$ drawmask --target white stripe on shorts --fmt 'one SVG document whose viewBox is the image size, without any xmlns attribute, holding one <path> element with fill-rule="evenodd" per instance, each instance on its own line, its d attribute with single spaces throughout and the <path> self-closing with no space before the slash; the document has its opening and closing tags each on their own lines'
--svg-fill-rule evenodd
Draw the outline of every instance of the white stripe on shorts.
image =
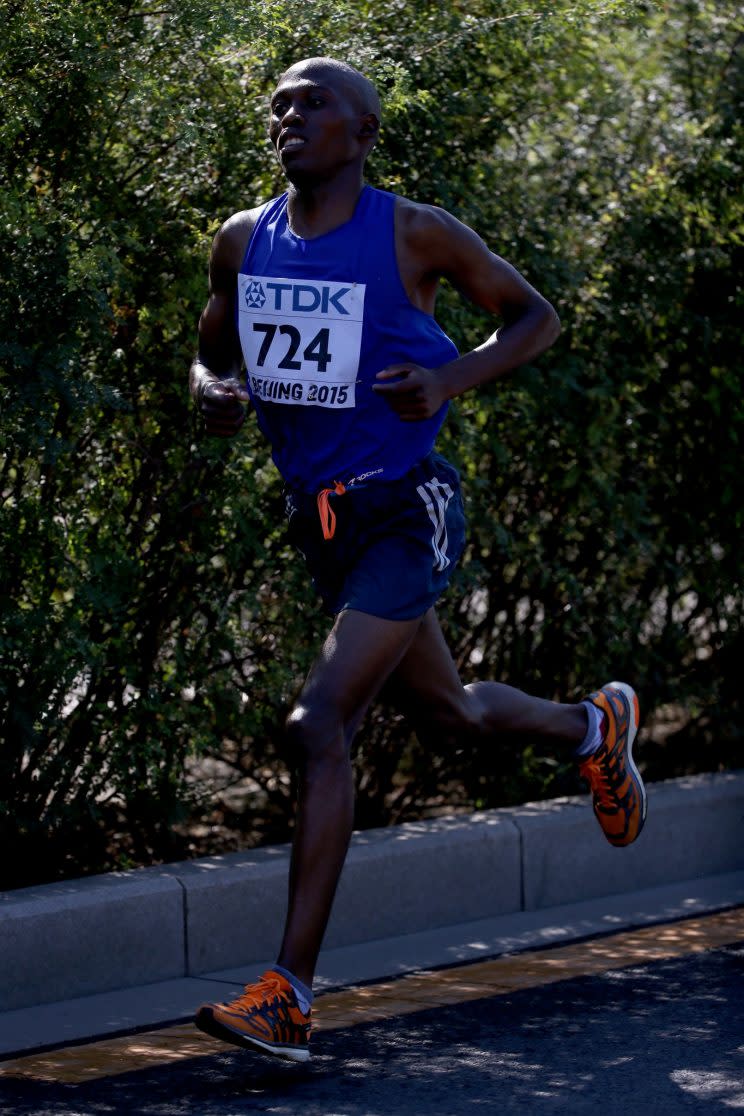
<svg viewBox="0 0 744 1116">
<path fill-rule="evenodd" d="M 450 564 L 450 560 L 447 556 L 448 540 L 445 518 L 448 504 L 454 493 L 452 488 L 449 484 L 441 482 L 434 476 L 430 481 L 417 487 L 417 492 L 422 499 L 425 505 L 433 526 L 432 546 L 435 558 L 435 568 L 438 572 L 443 570 Z"/>
</svg>

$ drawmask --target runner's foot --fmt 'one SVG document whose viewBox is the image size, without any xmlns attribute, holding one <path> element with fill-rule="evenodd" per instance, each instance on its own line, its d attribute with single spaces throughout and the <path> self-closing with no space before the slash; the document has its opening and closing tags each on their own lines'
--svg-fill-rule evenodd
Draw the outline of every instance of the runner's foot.
<svg viewBox="0 0 744 1116">
<path fill-rule="evenodd" d="M 256 984 L 246 986 L 243 994 L 229 1003 L 209 1003 L 201 1006 L 194 1021 L 201 1030 L 213 1036 L 238 1045 L 293 1061 L 304 1062 L 310 1059 L 308 1044 L 311 1027 L 311 1011 L 303 1012 L 298 1005 L 293 987 L 285 977 L 272 970 L 267 970 Z"/>
<path fill-rule="evenodd" d="M 586 698 L 607 717 L 607 730 L 603 741 L 595 752 L 579 763 L 579 770 L 592 792 L 594 813 L 608 841 L 615 846 L 626 846 L 636 840 L 644 825 L 647 806 L 646 794 L 643 782 L 632 758 L 632 746 L 638 729 L 639 707 L 637 696 L 630 686 L 621 682 L 611 682 Z"/>
</svg>

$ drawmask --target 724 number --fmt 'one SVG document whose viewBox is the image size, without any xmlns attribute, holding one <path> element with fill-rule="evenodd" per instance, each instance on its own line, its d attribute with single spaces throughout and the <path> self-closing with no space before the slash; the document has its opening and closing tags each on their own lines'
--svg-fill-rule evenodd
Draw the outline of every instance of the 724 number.
<svg viewBox="0 0 744 1116">
<path fill-rule="evenodd" d="M 302 367 L 301 361 L 294 359 L 302 343 L 302 336 L 299 329 L 291 325 L 278 325 L 266 323 L 253 323 L 253 330 L 264 334 L 256 360 L 257 367 L 263 367 L 271 346 L 277 334 L 288 338 L 288 344 L 284 355 L 277 365 L 278 369 L 299 371 Z M 325 373 L 333 357 L 328 348 L 330 332 L 328 328 L 321 328 L 304 349 L 302 355 L 304 360 L 316 362 L 319 373 Z"/>
</svg>

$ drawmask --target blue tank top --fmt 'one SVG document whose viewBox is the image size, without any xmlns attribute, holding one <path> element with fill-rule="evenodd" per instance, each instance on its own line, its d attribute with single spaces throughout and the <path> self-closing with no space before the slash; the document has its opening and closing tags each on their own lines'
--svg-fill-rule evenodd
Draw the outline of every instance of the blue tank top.
<svg viewBox="0 0 744 1116">
<path fill-rule="evenodd" d="M 400 278 L 396 258 L 394 221 L 395 195 L 365 185 L 350 221 L 326 234 L 308 241 L 295 235 L 288 226 L 286 194 L 266 204 L 258 218 L 238 278 L 236 317 L 246 369 L 247 384 L 261 429 L 271 444 L 273 458 L 286 483 L 300 491 L 312 493 L 338 482 L 348 485 L 374 479 L 393 480 L 406 473 L 428 455 L 447 412 L 446 403 L 433 418 L 409 424 L 400 420 L 381 396 L 371 391 L 377 373 L 389 365 L 407 360 L 434 368 L 457 357 L 457 349 L 432 316 L 411 305 Z"/>
</svg>

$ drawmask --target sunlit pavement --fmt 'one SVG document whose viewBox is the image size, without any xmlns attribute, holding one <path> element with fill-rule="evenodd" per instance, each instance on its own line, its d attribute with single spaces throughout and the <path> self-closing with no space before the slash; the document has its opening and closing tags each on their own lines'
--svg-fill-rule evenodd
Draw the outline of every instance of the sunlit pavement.
<svg viewBox="0 0 744 1116">
<path fill-rule="evenodd" d="M 609 936 L 554 949 L 529 952 L 329 994 L 320 998 L 310 1066 L 295 1066 L 226 1046 L 186 1025 L 0 1062 L 0 1111 L 3 1115 L 117 1113 L 216 1116 L 254 1112 L 357 1116 L 499 1112 L 601 1111 L 608 1114 L 744 1111 L 744 909 Z"/>
</svg>

